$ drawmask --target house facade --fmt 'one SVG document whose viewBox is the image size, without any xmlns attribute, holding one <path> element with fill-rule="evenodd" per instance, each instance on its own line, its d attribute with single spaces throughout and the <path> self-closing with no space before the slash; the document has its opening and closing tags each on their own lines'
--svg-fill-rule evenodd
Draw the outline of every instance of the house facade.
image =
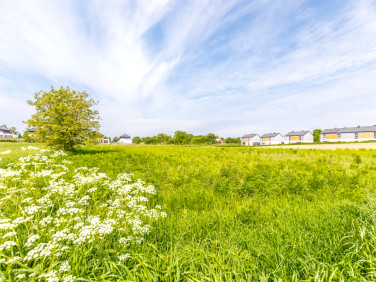
<svg viewBox="0 0 376 282">
<path fill-rule="evenodd" d="M 294 131 L 287 133 L 285 136 L 285 142 L 286 144 L 301 143 L 312 143 L 314 142 L 314 138 L 313 134 L 309 131 Z"/>
<path fill-rule="evenodd" d="M 15 135 L 11 134 L 9 129 L 8 129 L 4 127 L 0 127 L 0 138 L 2 139 L 11 138 L 15 138 Z"/>
<path fill-rule="evenodd" d="M 284 138 L 280 133 L 269 133 L 261 136 L 261 145 L 267 145 L 280 144 L 284 144 L 285 139 Z"/>
<path fill-rule="evenodd" d="M 241 137 L 241 145 L 244 146 L 249 146 L 260 145 L 261 141 L 261 137 L 257 134 L 247 134 Z"/>
<path fill-rule="evenodd" d="M 320 135 L 320 142 L 354 142 L 367 141 L 376 140 L 376 125 L 371 126 L 363 126 L 354 127 L 329 129 L 325 129 Z"/>
<path fill-rule="evenodd" d="M 132 141 L 131 136 L 127 135 L 128 134 L 124 134 L 120 136 L 119 139 L 118 143 L 125 144 L 132 144 Z"/>
</svg>

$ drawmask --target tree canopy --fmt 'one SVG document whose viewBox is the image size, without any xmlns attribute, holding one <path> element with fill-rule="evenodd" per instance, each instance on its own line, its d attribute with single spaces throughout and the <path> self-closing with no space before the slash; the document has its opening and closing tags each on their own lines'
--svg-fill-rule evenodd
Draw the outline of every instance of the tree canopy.
<svg viewBox="0 0 376 282">
<path fill-rule="evenodd" d="M 33 136 L 37 141 L 45 142 L 50 146 L 54 148 L 66 150 L 71 150 L 82 144 L 98 141 L 100 137 L 99 128 L 99 112 L 91 108 L 98 103 L 87 94 L 89 93 L 72 90 L 68 87 L 62 87 L 58 89 L 51 87 L 50 91 L 42 91 L 35 93 L 34 100 L 27 101 L 28 104 L 35 107 L 35 112 L 32 116 L 26 123 L 29 127 L 37 128 Z"/>
</svg>

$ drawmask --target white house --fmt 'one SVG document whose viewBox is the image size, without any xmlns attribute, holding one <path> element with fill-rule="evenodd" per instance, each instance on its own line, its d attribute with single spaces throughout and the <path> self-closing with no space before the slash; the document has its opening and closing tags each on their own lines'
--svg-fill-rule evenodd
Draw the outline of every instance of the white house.
<svg viewBox="0 0 376 282">
<path fill-rule="evenodd" d="M 241 137 L 241 145 L 244 146 L 249 146 L 260 145 L 261 141 L 261 139 L 259 135 L 257 134 L 247 134 Z"/>
<path fill-rule="evenodd" d="M 10 133 L 10 130 L 4 127 L 0 127 L 0 138 L 4 139 L 7 138 L 17 138 L 17 136 Z"/>
<path fill-rule="evenodd" d="M 314 142 L 314 138 L 312 133 L 309 131 L 294 131 L 287 133 L 285 136 L 285 143 L 289 144 L 290 143 L 312 143 Z"/>
<path fill-rule="evenodd" d="M 267 145 L 280 144 L 284 144 L 284 137 L 279 133 L 269 133 L 261 136 L 261 145 Z"/>
<path fill-rule="evenodd" d="M 371 126 L 362 126 L 345 128 L 325 129 L 320 135 L 320 142 L 348 142 L 365 141 L 376 140 L 376 125 Z"/>
<path fill-rule="evenodd" d="M 132 140 L 130 136 L 126 134 L 124 134 L 120 136 L 119 139 L 118 143 L 125 144 L 132 144 Z"/>
</svg>

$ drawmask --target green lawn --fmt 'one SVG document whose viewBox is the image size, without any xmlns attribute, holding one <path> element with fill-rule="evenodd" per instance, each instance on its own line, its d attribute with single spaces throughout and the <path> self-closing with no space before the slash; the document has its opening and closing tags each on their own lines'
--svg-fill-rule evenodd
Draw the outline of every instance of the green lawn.
<svg viewBox="0 0 376 282">
<path fill-rule="evenodd" d="M 129 247 L 130 258 L 120 265 L 112 263 L 110 257 L 102 253 L 72 261 L 72 274 L 78 278 L 114 280 L 164 281 L 187 280 L 247 281 L 254 280 L 310 280 L 314 281 L 341 280 L 376 280 L 376 206 L 375 202 L 376 174 L 376 150 L 315 150 L 269 149 L 242 147 L 131 146 L 89 146 L 68 154 L 65 159 L 72 162 L 71 167 L 96 167 L 114 180 L 119 173 L 133 173 L 135 177 L 155 186 L 157 194 L 151 198 L 151 205 L 160 205 L 167 214 L 166 218 L 153 222 L 151 231 L 143 243 Z M 32 152 L 20 150 L 23 144 L 0 143 L 0 151 L 12 150 L 11 154 L 1 155 L 0 167 L 5 168 L 7 163 Z M 21 266 L 2 266 L 3 275 L 9 279 L 12 272 Z M 10 217 L 9 207 L 0 206 Z"/>
</svg>

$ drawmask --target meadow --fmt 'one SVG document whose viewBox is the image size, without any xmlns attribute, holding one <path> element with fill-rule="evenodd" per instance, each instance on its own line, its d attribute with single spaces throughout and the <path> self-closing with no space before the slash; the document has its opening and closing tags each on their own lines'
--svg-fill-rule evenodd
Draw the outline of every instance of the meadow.
<svg viewBox="0 0 376 282">
<path fill-rule="evenodd" d="M 155 193 L 150 193 L 147 204 L 148 210 L 157 206 L 168 215 L 150 221 L 150 230 L 144 233 L 142 242 L 122 246 L 113 241 L 120 231 L 113 230 L 109 237 L 100 237 L 92 247 L 89 242 L 69 250 L 63 259 L 70 264 L 62 277 L 84 281 L 96 280 L 165 281 L 252 281 L 286 281 L 376 280 L 376 201 L 375 197 L 376 173 L 376 150 L 318 150 L 272 149 L 241 147 L 141 146 L 87 146 L 63 156 L 63 160 L 71 172 L 80 167 L 98 168 L 97 173 L 105 173 L 113 184 L 122 173 L 132 173 L 134 180 L 139 179 L 155 187 Z M 63 264 L 59 259 L 43 258 L 17 263 L 5 263 L 12 254 L 6 250 L 0 253 L 1 278 L 9 280 L 33 279 L 38 276 L 49 281 L 60 281 L 44 274 L 57 267 L 61 269 Z M 6 188 L 15 190 L 13 198 L 4 199 L 8 193 L 3 185 L 1 192 L 0 219 L 17 217 L 15 209 L 20 210 L 23 194 L 17 194 L 17 188 L 27 192 L 27 182 L 9 184 Z M 0 168 L 5 169 L 9 163 L 34 152 L 20 149 L 28 144 L 5 144 L 0 144 L 0 153 L 8 150 L 12 152 L 0 156 Z M 104 185 L 101 181 L 97 186 L 101 196 L 93 196 L 84 213 L 99 211 L 99 206 L 112 194 L 105 191 Z M 117 259 L 117 253 L 127 253 L 125 259 Z M 65 180 L 74 177 L 73 172 L 62 176 Z M 43 187 L 43 182 L 33 181 L 34 187 Z M 30 225 L 21 232 L 30 233 L 34 228 Z M 50 213 L 58 208 L 52 202 Z M 0 230 L 0 238 L 9 231 Z M 43 148 L 39 143 L 31 146 Z M 32 171 L 27 171 L 28 175 L 34 175 Z M 121 229 L 121 221 L 116 228 Z M 34 189 L 32 193 L 40 193 Z"/>
</svg>

